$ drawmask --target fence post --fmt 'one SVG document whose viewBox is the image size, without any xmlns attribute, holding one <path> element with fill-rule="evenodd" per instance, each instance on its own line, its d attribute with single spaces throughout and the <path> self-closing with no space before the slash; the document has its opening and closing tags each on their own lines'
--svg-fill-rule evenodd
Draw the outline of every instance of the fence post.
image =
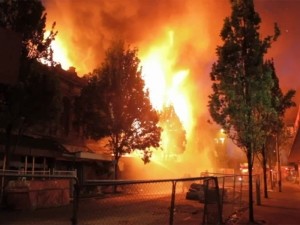
<svg viewBox="0 0 300 225">
<path fill-rule="evenodd" d="M 73 214 L 71 220 L 72 225 L 77 225 L 78 223 L 78 213 L 79 197 L 80 189 L 78 179 L 76 178 L 74 178 L 75 182 L 74 186 L 73 203 Z"/>
<path fill-rule="evenodd" d="M 176 185 L 176 181 L 172 181 L 172 188 L 171 201 L 170 210 L 169 225 L 173 225 L 174 210 L 175 200 Z"/>
<path fill-rule="evenodd" d="M 233 180 L 233 200 L 235 205 L 235 203 L 236 199 L 235 201 L 236 193 L 236 176 L 234 173 Z"/>
<path fill-rule="evenodd" d="M 218 213 L 218 224 L 223 224 L 223 197 L 225 190 L 225 179 L 223 176 L 223 189 L 222 200 L 221 202 L 220 195 L 220 191 L 218 181 L 218 180 L 215 176 L 214 181 L 216 187 L 217 193 L 217 197 L 216 195 L 217 199 Z"/>
<path fill-rule="evenodd" d="M 221 202 L 219 185 L 218 182 L 218 178 L 216 177 L 208 177 L 208 178 L 204 180 L 204 197 L 205 195 L 204 206 L 203 219 L 202 224 L 223 224 L 222 219 L 223 216 L 222 207 L 223 202 Z M 210 182 L 213 182 L 213 187 L 208 187 L 210 186 Z M 207 206 L 210 205 L 216 205 L 212 207 Z"/>
<path fill-rule="evenodd" d="M 260 181 L 259 177 L 260 176 L 256 177 L 256 195 L 257 205 L 261 205 L 261 197 L 260 194 L 261 196 L 260 189 Z"/>
<path fill-rule="evenodd" d="M 242 205 L 243 193 L 243 189 L 244 175 L 241 175 L 240 186 L 240 193 L 239 204 L 241 208 Z"/>
</svg>

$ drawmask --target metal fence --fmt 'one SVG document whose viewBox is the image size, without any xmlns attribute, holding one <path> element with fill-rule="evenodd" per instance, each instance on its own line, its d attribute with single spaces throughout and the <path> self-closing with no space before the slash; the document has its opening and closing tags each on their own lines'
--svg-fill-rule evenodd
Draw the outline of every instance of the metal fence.
<svg viewBox="0 0 300 225">
<path fill-rule="evenodd" d="M 247 206 L 248 198 L 248 184 L 246 176 L 241 176 L 218 174 L 205 174 L 204 176 L 191 178 L 152 180 L 90 180 L 80 187 L 76 178 L 68 176 L 57 176 L 53 175 L 53 178 L 69 179 L 73 180 L 74 186 L 71 204 L 59 207 L 42 209 L 31 211 L 23 211 L 9 210 L 2 208 L 0 214 L 0 225 L 4 224 L 9 225 L 24 224 L 33 225 L 37 224 L 66 225 L 118 225 L 165 225 L 220 224 L 225 222 L 238 210 Z M 43 175 L 27 175 L 28 177 L 43 178 Z M 0 177 L 9 175 L 0 173 Z M 253 188 L 256 192 L 261 190 Z"/>
<path fill-rule="evenodd" d="M 247 175 L 235 175 L 215 173 L 206 173 L 205 175 L 213 176 L 217 178 L 220 192 L 222 212 L 222 221 L 225 223 L 233 223 L 229 220 L 234 220 L 238 214 L 243 212 L 244 210 L 248 209 L 249 195 L 249 180 Z M 260 175 L 253 175 L 252 179 L 253 195 L 253 200 L 255 204 L 260 205 L 261 203 L 261 196 L 260 179 Z"/>
<path fill-rule="evenodd" d="M 195 178 L 169 179 L 152 180 L 112 181 L 95 180 L 86 182 L 83 187 L 98 191 L 99 197 L 92 200 L 80 200 L 78 212 L 78 218 L 79 224 L 91 225 L 96 224 L 114 225 L 121 224 L 146 224 L 150 225 L 163 224 L 177 225 L 192 224 L 198 224 L 210 222 L 211 215 L 217 224 L 221 223 L 221 207 L 219 199 L 218 183 L 216 177 L 199 177 Z M 210 191 L 212 198 L 204 198 Z M 205 207 L 210 203 L 211 207 Z"/>
</svg>

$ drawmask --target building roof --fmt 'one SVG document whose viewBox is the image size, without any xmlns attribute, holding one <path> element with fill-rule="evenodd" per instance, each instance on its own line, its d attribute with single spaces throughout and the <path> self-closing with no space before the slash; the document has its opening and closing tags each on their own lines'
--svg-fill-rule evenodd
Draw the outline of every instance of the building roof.
<svg viewBox="0 0 300 225">
<path fill-rule="evenodd" d="M 300 133 L 299 129 L 298 129 L 292 146 L 290 154 L 288 158 L 288 162 L 295 163 L 300 163 Z"/>
<path fill-rule="evenodd" d="M 12 135 L 10 140 L 12 148 L 20 146 L 25 147 L 39 149 L 44 149 L 56 151 L 59 150 L 59 147 L 57 143 L 51 139 L 47 138 L 38 137 L 32 136 L 22 135 L 20 136 L 16 135 Z M 6 139 L 4 134 L 2 132 L 0 135 L 0 143 L 1 145 L 5 145 Z"/>
<path fill-rule="evenodd" d="M 110 156 L 106 154 L 100 153 L 95 150 L 90 148 L 90 147 L 85 146 L 81 146 L 73 145 L 62 144 L 62 145 L 64 148 L 68 153 L 69 154 L 63 154 L 64 156 L 68 158 L 69 157 L 75 159 L 87 160 L 104 161 L 110 161 L 112 160 L 111 156 Z"/>
<path fill-rule="evenodd" d="M 298 111 L 295 118 L 293 128 L 294 126 L 295 135 L 293 143 L 291 149 L 288 159 L 288 162 L 293 163 L 300 163 L 300 133 L 299 129 L 300 119 L 300 109 L 298 106 Z"/>
<path fill-rule="evenodd" d="M 20 155 L 30 155 L 39 157 L 47 157 L 58 158 L 68 160 L 75 160 L 73 159 L 82 160 L 109 161 L 111 161 L 111 157 L 105 154 L 100 153 L 84 145 L 78 145 L 70 143 L 62 142 L 58 140 L 50 138 L 29 136 L 23 135 L 19 137 L 16 135 L 12 135 L 11 140 L 11 149 L 13 154 Z M 5 146 L 5 135 L 0 133 L 0 145 Z M 4 148 L 0 148 L 0 152 L 5 152 Z"/>
</svg>

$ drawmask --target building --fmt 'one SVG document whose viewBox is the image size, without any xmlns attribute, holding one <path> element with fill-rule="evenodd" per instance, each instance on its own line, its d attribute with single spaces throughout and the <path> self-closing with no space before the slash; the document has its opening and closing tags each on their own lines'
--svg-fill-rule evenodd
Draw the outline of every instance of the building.
<svg viewBox="0 0 300 225">
<path fill-rule="evenodd" d="M 288 162 L 296 168 L 297 172 L 300 164 L 300 133 L 299 129 L 300 121 L 300 106 L 294 123 L 292 127 L 291 125 L 291 133 L 294 134 L 293 137 L 293 142 L 291 148 L 290 153 L 288 157 Z"/>
<path fill-rule="evenodd" d="M 74 68 L 70 68 L 68 71 L 64 70 L 59 65 L 52 68 L 54 74 L 58 77 L 62 95 L 63 110 L 61 116 L 60 123 L 56 127 L 46 128 L 41 126 L 40 129 L 32 129 L 21 135 L 13 133 L 10 143 L 11 147 L 9 161 L 9 168 L 6 167 L 5 149 L 6 141 L 4 132 L 0 133 L 0 167 L 4 170 L 8 170 L 22 171 L 33 174 L 41 172 L 66 171 L 75 171 L 80 181 L 83 182 L 87 179 L 99 179 L 107 176 L 112 161 L 110 154 L 105 154 L 98 149 L 88 147 L 79 130 L 73 124 L 73 107 L 75 98 L 80 95 L 81 90 L 86 84 L 86 80 L 78 76 Z M 0 43 L 1 49 L 8 49 L 0 52 L 0 87 L 17 84 L 18 80 L 18 76 L 19 60 L 21 48 L 21 40 L 16 33 L 4 29 L 0 29 Z M 3 88 L 1 90 L 1 97 L 3 94 Z M 0 103 L 5 105 L 5 102 Z"/>
</svg>

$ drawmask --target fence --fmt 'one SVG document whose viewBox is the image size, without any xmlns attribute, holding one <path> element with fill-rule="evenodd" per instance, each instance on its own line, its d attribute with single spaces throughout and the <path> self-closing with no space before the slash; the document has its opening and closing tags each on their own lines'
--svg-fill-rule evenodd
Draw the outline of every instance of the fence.
<svg viewBox="0 0 300 225">
<path fill-rule="evenodd" d="M 78 217 L 79 224 L 83 224 L 87 225 L 96 224 L 114 225 L 119 224 L 169 224 L 171 225 L 176 224 L 180 225 L 205 223 L 210 222 L 212 217 L 217 224 L 221 223 L 221 216 L 218 186 L 216 177 L 198 177 L 196 178 L 168 179 L 154 180 L 118 181 L 111 181 L 95 180 L 86 182 L 84 186 L 98 191 L 100 195 L 98 199 L 94 199 L 91 201 L 83 201 L 79 204 Z M 205 198 L 208 192 L 212 194 L 211 198 Z M 211 207 L 206 207 L 209 203 Z"/>
<path fill-rule="evenodd" d="M 231 220 L 232 216 L 248 208 L 249 198 L 249 183 L 247 175 L 235 175 L 216 173 L 206 173 L 202 176 L 213 176 L 217 178 L 220 191 L 221 202 L 222 210 L 221 208 L 222 214 L 222 219 L 225 223 Z M 254 199 L 253 200 L 257 205 L 261 205 L 261 196 L 260 179 L 260 175 L 253 175 L 252 179 L 253 195 Z"/>
<path fill-rule="evenodd" d="M 205 176 L 193 178 L 170 179 L 156 180 L 91 180 L 79 187 L 76 178 L 68 176 L 58 175 L 53 175 L 53 178 L 60 179 L 72 179 L 75 185 L 73 197 L 70 205 L 27 212 L 9 211 L 0 214 L 0 224 L 12 225 L 19 224 L 72 225 L 134 225 L 149 225 L 166 224 L 170 225 L 201 224 L 220 224 L 227 221 L 235 211 L 247 206 L 248 198 L 248 184 L 245 177 L 231 175 L 213 174 L 205 174 Z M 41 175 L 26 175 L 29 177 L 44 177 Z M 9 175 L 0 173 L 0 177 Z"/>
</svg>

